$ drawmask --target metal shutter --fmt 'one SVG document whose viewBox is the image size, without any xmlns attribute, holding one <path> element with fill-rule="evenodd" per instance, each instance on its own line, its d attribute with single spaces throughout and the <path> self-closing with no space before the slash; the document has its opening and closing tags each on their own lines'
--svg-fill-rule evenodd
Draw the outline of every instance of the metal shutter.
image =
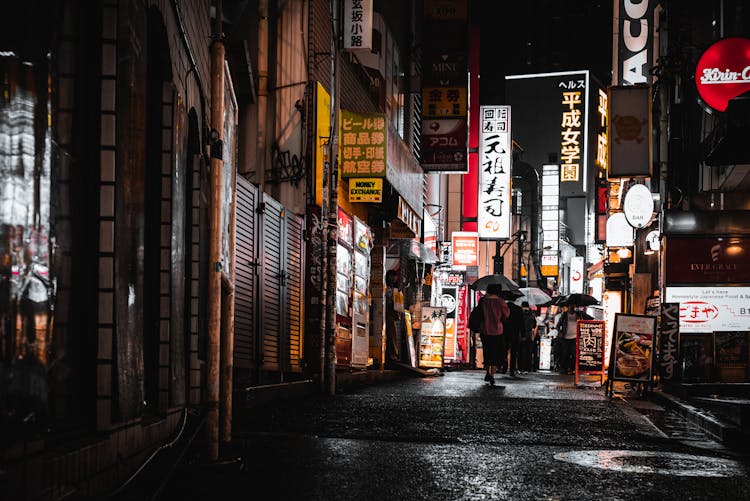
<svg viewBox="0 0 750 501">
<path fill-rule="evenodd" d="M 264 370 L 278 371 L 282 369 L 281 364 L 282 342 L 280 334 L 283 330 L 282 321 L 284 317 L 282 313 L 282 305 L 284 304 L 282 282 L 284 278 L 282 264 L 283 240 L 283 221 L 285 214 L 283 207 L 275 200 L 264 193 L 262 197 L 263 203 L 263 210 L 261 228 L 261 260 L 262 264 L 261 279 L 261 310 L 262 366 Z"/>
<path fill-rule="evenodd" d="M 257 249 L 257 214 L 256 209 L 258 194 L 257 187 L 242 177 L 237 175 L 235 275 L 235 328 L 234 351 L 234 367 L 240 369 L 255 369 L 258 356 L 258 347 L 256 323 L 257 279 L 258 254 Z"/>
<path fill-rule="evenodd" d="M 288 361 L 289 369 L 293 372 L 302 372 L 301 362 L 303 355 L 303 342 L 304 294 L 303 290 L 304 278 L 304 245 L 303 238 L 304 222 L 303 218 L 293 215 L 287 215 L 285 228 L 286 252 L 286 320 L 286 331 L 288 335 Z"/>
</svg>

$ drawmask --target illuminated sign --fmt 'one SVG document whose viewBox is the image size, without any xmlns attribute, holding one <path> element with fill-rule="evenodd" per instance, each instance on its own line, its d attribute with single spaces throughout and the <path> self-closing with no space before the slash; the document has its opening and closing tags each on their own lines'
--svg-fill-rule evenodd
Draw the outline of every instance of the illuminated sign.
<svg viewBox="0 0 750 501">
<path fill-rule="evenodd" d="M 467 88 L 465 87 L 427 87 L 422 89 L 423 111 L 423 117 L 446 118 L 458 118 L 467 116 Z"/>
<path fill-rule="evenodd" d="M 646 177 L 651 175 L 651 87 L 646 85 L 610 87 L 608 101 L 610 122 L 611 126 L 609 136 L 609 177 Z"/>
<path fill-rule="evenodd" d="M 372 0 L 344 0 L 343 30 L 344 49 L 372 49 L 372 33 L 373 15 Z"/>
<path fill-rule="evenodd" d="M 644 184 L 636 184 L 629 188 L 625 196 L 623 204 L 623 209 L 627 222 L 635 228 L 643 228 L 649 224 L 653 215 L 654 204 L 651 192 Z"/>
<path fill-rule="evenodd" d="M 352 178 L 349 183 L 349 202 L 367 202 L 380 203 L 382 200 L 382 190 L 383 182 L 382 178 Z"/>
<path fill-rule="evenodd" d="M 457 268 L 471 266 L 478 266 L 478 260 L 479 240 L 477 232 L 453 232 L 451 237 L 452 251 L 452 267 Z"/>
<path fill-rule="evenodd" d="M 386 177 L 386 122 L 384 114 L 358 113 L 341 109 L 341 139 L 340 156 L 341 178 L 364 177 Z"/>
<path fill-rule="evenodd" d="M 556 277 L 558 272 L 559 230 L 560 223 L 559 218 L 559 167 L 556 165 L 544 165 L 542 168 L 542 203 L 541 207 L 542 217 L 542 244 L 543 250 L 541 272 L 543 276 L 549 276 Z"/>
<path fill-rule="evenodd" d="M 511 214 L 510 184 L 511 180 L 511 111 L 510 106 L 481 106 L 480 111 L 481 127 L 479 149 L 479 176 L 477 225 L 480 238 L 484 240 L 496 240 L 510 238 Z"/>
<path fill-rule="evenodd" d="M 750 39 L 738 37 L 731 37 L 719 41 L 711 45 L 700 57 L 696 66 L 695 73 L 696 88 L 702 100 L 712 109 L 722 112 L 726 110 L 729 100 L 750 90 Z"/>
<path fill-rule="evenodd" d="M 615 0 L 614 6 L 613 47 L 613 85 L 627 85 L 652 82 L 651 70 L 654 65 L 654 30 L 656 13 L 655 8 L 660 0 Z"/>
<path fill-rule="evenodd" d="M 666 287 L 665 303 L 680 303 L 680 316 L 679 327 L 681 333 L 690 332 L 704 332 L 742 330 L 750 330 L 750 287 Z"/>
<path fill-rule="evenodd" d="M 607 125 L 608 103 L 608 97 L 605 91 L 599 88 L 598 95 L 598 105 L 597 109 L 599 116 L 600 122 L 599 124 L 601 132 L 597 135 L 597 148 L 596 163 L 606 172 L 608 159 L 607 152 L 608 136 Z"/>
<path fill-rule="evenodd" d="M 633 246 L 634 242 L 634 231 L 632 226 L 628 222 L 623 212 L 613 214 L 608 218 L 606 226 L 606 245 L 609 247 L 626 247 Z"/>
<path fill-rule="evenodd" d="M 562 92 L 562 98 L 563 110 L 561 124 L 561 159 L 560 182 L 574 182 L 579 180 L 581 160 L 581 137 L 583 125 L 582 118 L 582 109 L 583 105 L 582 98 L 583 90 L 566 90 Z"/>
<path fill-rule="evenodd" d="M 570 265 L 569 287 L 570 293 L 583 293 L 584 275 L 584 256 L 575 256 L 571 258 Z"/>
</svg>

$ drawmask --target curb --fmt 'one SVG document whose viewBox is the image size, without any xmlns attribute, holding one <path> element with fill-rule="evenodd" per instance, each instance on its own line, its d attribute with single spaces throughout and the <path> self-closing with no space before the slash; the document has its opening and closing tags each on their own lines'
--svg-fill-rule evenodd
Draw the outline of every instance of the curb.
<svg viewBox="0 0 750 501">
<path fill-rule="evenodd" d="M 661 391 L 655 391 L 650 393 L 651 397 L 663 406 L 675 411 L 690 423 L 695 425 L 714 439 L 730 447 L 742 447 L 747 439 L 738 427 L 718 418 L 705 410 L 690 404 L 675 396 Z"/>
</svg>

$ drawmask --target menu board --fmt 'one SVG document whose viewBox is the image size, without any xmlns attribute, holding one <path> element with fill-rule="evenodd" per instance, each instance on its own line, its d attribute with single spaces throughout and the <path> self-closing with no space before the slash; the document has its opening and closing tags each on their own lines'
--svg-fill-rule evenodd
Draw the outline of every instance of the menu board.
<svg viewBox="0 0 750 501">
<path fill-rule="evenodd" d="M 421 309 L 421 323 L 420 336 L 419 359 L 419 367 L 443 368 L 443 353 L 445 342 L 445 330 L 446 310 L 442 307 L 437 307 L 423 306 Z"/>
<path fill-rule="evenodd" d="M 748 331 L 716 331 L 714 334 L 715 345 L 716 363 L 717 368 L 745 368 L 748 364 Z"/>
<path fill-rule="evenodd" d="M 576 369 L 576 381 L 578 373 L 585 374 L 601 374 L 603 377 L 604 365 L 604 343 L 605 321 L 581 320 L 577 322 Z"/>
<path fill-rule="evenodd" d="M 634 315 L 617 313 L 615 317 L 615 323 L 613 333 L 612 349 L 610 359 L 610 381 L 652 382 L 653 346 L 656 333 L 656 317 L 643 315 Z"/>
</svg>

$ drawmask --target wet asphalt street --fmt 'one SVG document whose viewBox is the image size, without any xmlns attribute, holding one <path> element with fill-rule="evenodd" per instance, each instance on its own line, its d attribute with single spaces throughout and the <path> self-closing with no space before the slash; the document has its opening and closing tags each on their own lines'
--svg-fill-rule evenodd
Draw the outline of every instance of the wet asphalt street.
<svg viewBox="0 0 750 501">
<path fill-rule="evenodd" d="M 236 440 L 231 455 L 242 461 L 209 468 L 196 459 L 179 470 L 161 499 L 173 499 L 467 500 L 519 499 L 523 500 L 750 499 L 750 457 L 724 448 L 649 401 L 624 394 L 609 400 L 601 389 L 574 387 L 571 376 L 542 373 L 526 374 L 515 380 L 501 375 L 495 388 L 483 382 L 483 371 L 456 371 L 437 377 L 408 379 L 366 387 L 328 399 L 314 398 L 269 404 L 251 411 L 234 422 Z"/>
</svg>

